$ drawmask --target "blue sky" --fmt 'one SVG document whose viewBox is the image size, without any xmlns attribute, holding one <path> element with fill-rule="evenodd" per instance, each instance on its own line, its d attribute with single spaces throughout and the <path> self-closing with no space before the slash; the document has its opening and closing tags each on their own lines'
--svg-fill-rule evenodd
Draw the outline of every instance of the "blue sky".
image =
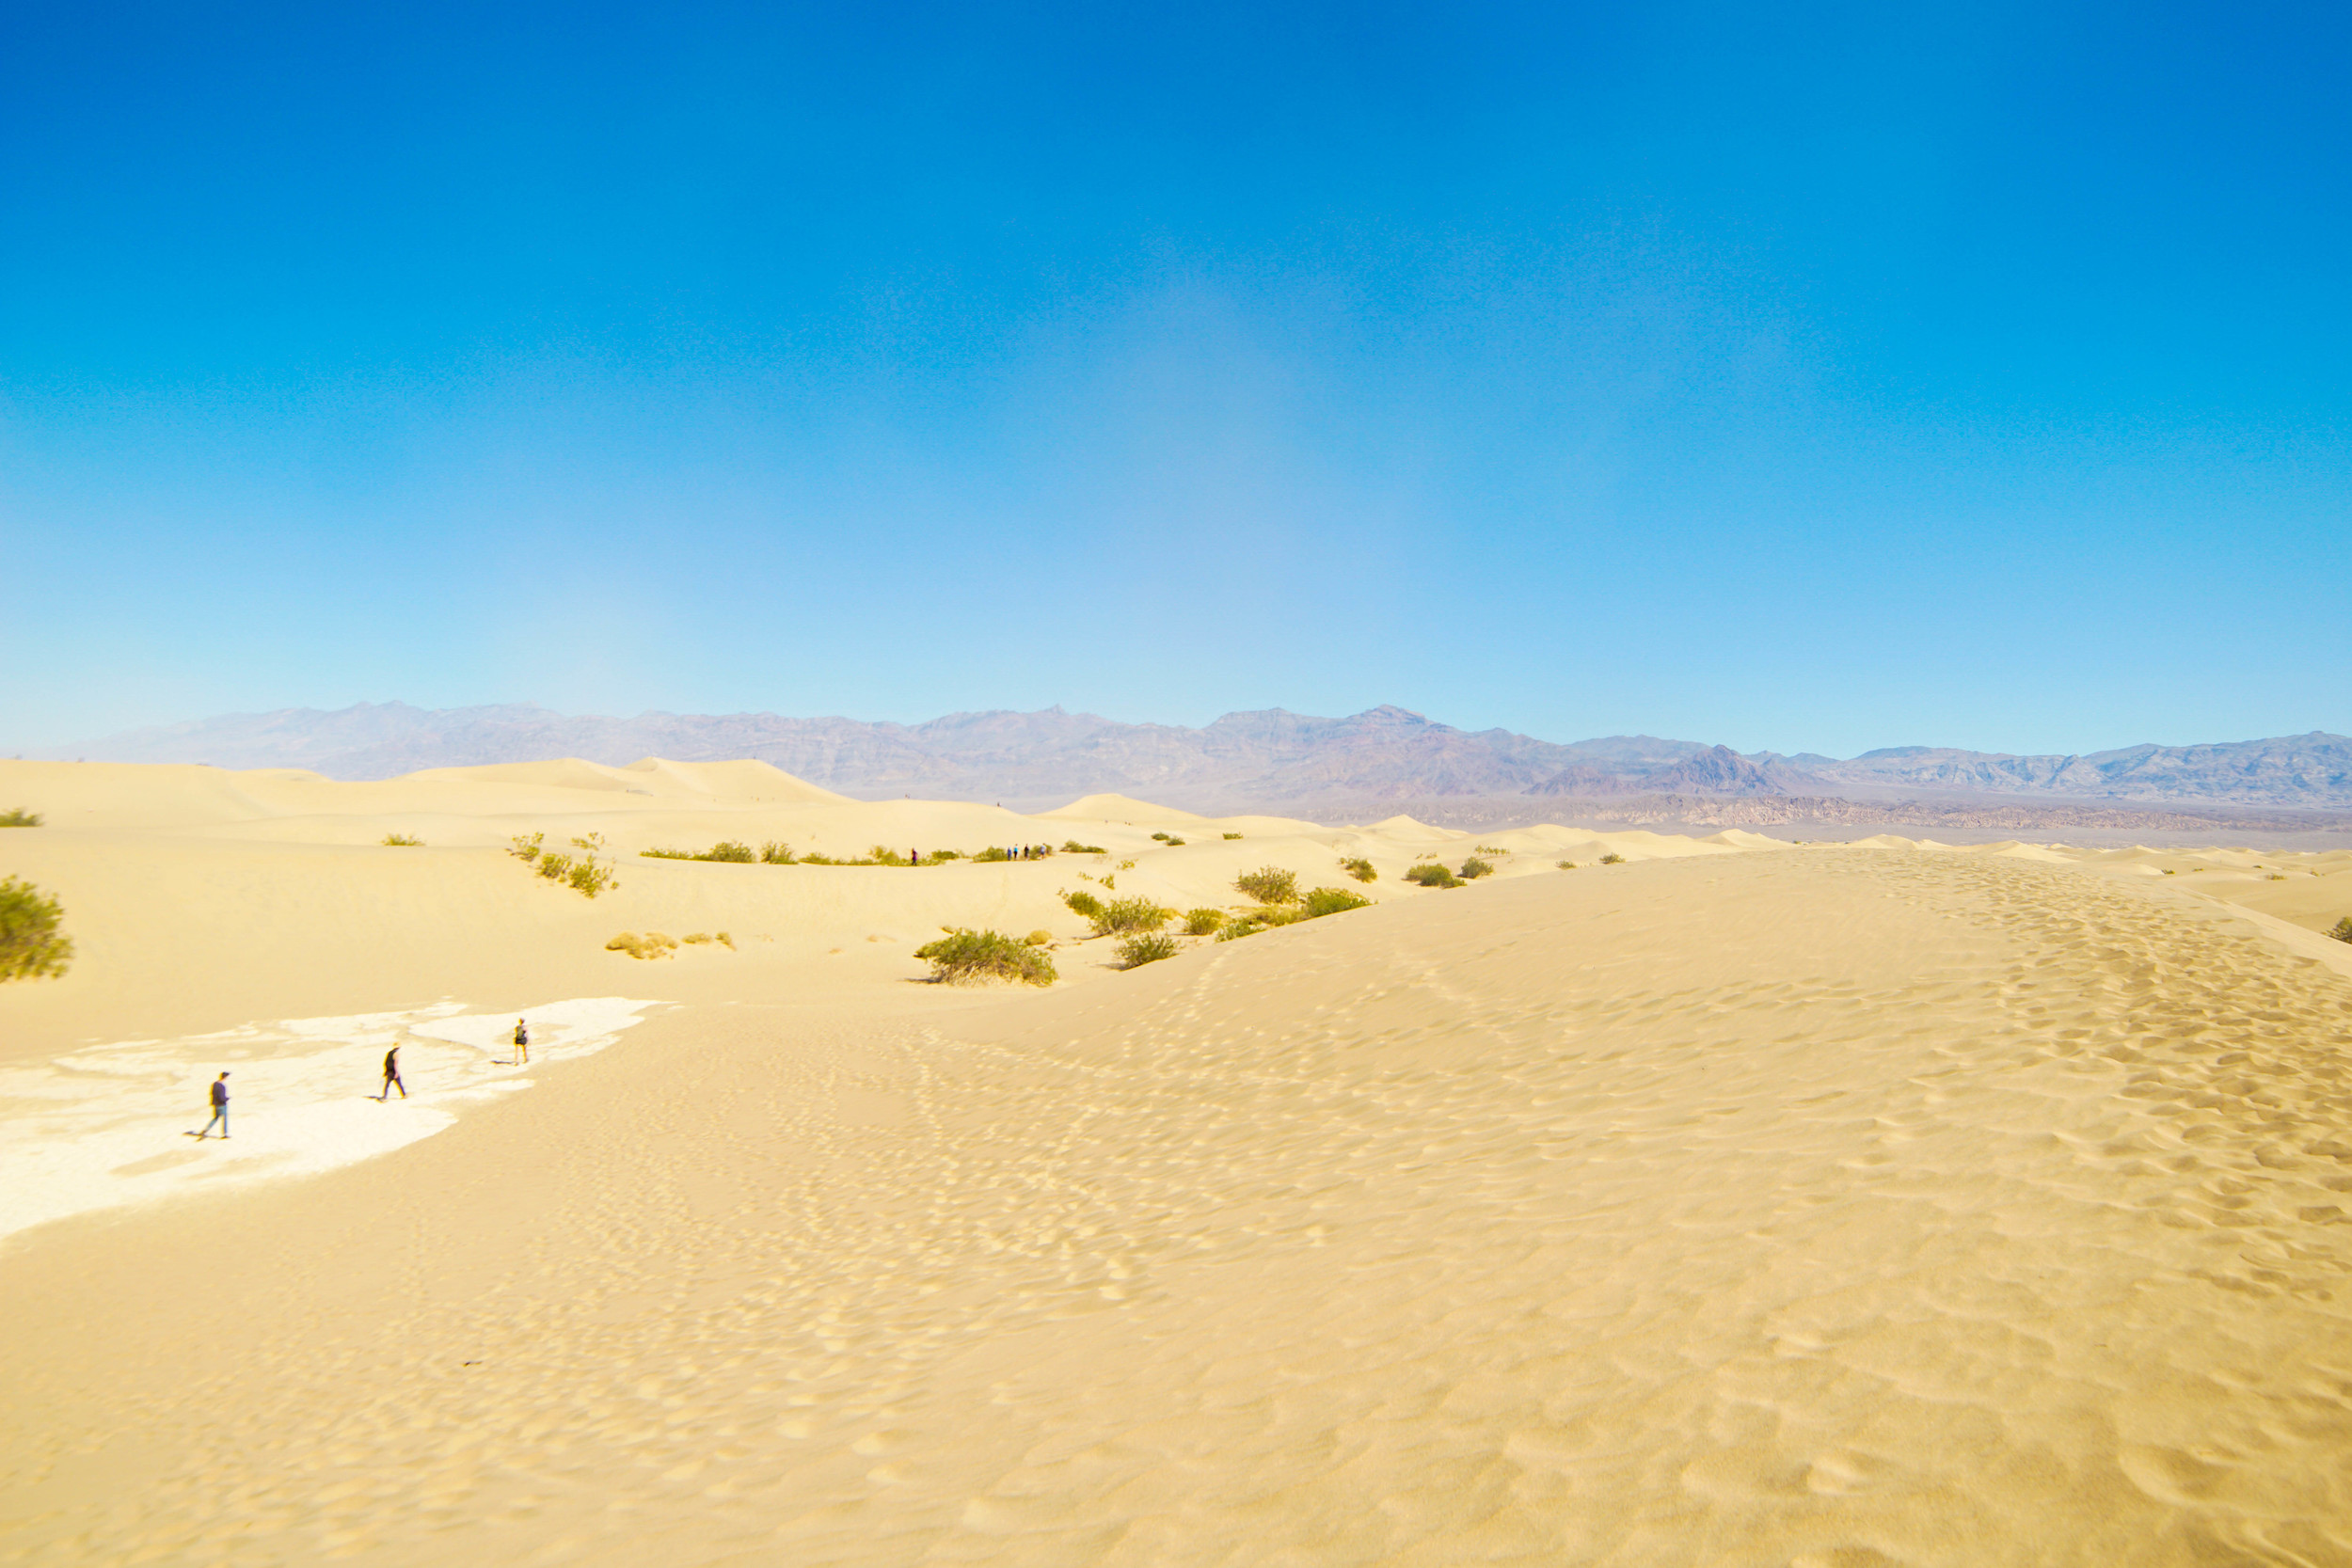
<svg viewBox="0 0 2352 1568">
<path fill-rule="evenodd" d="M 572 712 L 771 710 L 898 719 L 1058 703 L 1127 720 L 1200 722 L 1237 707 L 1346 713 L 1383 702 L 1561 740 L 1629 730 L 1793 752 L 1920 742 L 2041 752 L 2351 728 L 2352 22 L 2321 7 L 1348 7 L 12 8 L 0 24 L 0 747 L 56 744 L 135 724 L 280 706 L 536 701 Z"/>
</svg>

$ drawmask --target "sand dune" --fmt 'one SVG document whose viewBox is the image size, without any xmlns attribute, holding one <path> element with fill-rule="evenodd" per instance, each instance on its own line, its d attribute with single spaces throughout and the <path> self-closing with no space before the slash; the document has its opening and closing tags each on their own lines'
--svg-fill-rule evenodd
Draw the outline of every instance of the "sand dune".
<svg viewBox="0 0 2352 1568">
<path fill-rule="evenodd" d="M 555 817 L 545 780 L 421 780 L 453 841 L 411 851 L 364 842 L 380 819 L 236 776 L 130 782 L 90 770 L 113 820 L 0 837 L 0 865 L 65 890 L 95 974 L 0 990 L 17 1075 L 101 1043 L 335 1012 L 288 1060 L 373 1047 L 386 1011 L 489 1021 L 524 994 L 664 1000 L 608 1048 L 550 1064 L 521 1095 L 453 1072 L 444 1130 L 335 1169 L 228 1189 L 185 1176 L 157 1199 L 24 1230 L 0 1252 L 0 1557 L 46 1561 L 753 1563 L 2315 1563 L 2351 1560 L 2352 977 L 2314 933 L 2352 858 L 1920 845 L 1802 847 L 1539 828 L 1474 838 L 1412 827 L 1178 830 L 1137 801 L 1083 829 L 1106 855 L 919 870 L 625 862 L 611 905 L 541 884 L 495 847 L 514 821 L 655 839 L 691 832 L 975 834 L 1044 825 L 972 806 L 677 797 Z M 1053 895 L 1081 873 L 1170 900 L 1229 901 L 1235 868 L 1286 863 L 1322 879 L 1356 852 L 1380 864 L 1379 906 L 1112 974 L 1093 942 L 1057 948 L 1072 982 L 1039 994 L 915 986 L 910 942 L 948 918 L 1076 927 Z M 640 964 L 593 944 L 608 926 L 733 917 L 739 949 Z M 1395 879 L 1417 852 L 1500 851 L 1492 881 L 1427 894 Z M 333 843 L 272 838 L 294 818 L 343 821 Z M 273 988 L 349 1002 L 254 1006 Z"/>
</svg>

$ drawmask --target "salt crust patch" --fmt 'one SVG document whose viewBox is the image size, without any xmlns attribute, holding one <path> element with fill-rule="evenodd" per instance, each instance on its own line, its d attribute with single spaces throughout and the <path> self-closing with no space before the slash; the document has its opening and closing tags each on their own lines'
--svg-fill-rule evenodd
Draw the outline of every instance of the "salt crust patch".
<svg viewBox="0 0 2352 1568">
<path fill-rule="evenodd" d="M 283 1021 L 177 1038 L 126 1041 L 87 1048 L 40 1063 L 0 1068 L 0 1237 L 74 1214 L 153 1200 L 177 1194 L 321 1173 L 390 1151 L 452 1126 L 463 1108 L 530 1087 L 532 1069 L 600 1052 L 655 1002 L 588 997 L 530 1006 L 530 1066 L 514 1065 L 511 1037 L 516 1013 L 472 1013 L 456 1002 L 405 1011 Z M 230 1071 L 231 1140 L 194 1138 L 210 1117 L 209 1084 L 223 1069 Z M 376 1102 L 383 1053 L 397 1043 L 409 1099 Z"/>
</svg>

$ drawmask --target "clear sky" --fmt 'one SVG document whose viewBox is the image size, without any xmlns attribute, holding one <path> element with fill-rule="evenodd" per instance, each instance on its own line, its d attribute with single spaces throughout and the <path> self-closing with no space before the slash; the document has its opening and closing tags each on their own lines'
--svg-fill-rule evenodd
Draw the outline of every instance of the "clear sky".
<svg viewBox="0 0 2352 1568">
<path fill-rule="evenodd" d="M 2352 12 L 2320 6 L 1402 6 L 1008 7 L 13 6 L 0 19 L 0 747 L 57 744 L 131 725 L 290 705 L 532 701 L 576 712 L 770 710 L 889 720 L 1057 703 L 1121 719 L 1196 723 L 1237 707 L 1347 713 L 1383 702 L 1561 740 L 1628 730 L 1793 752 L 1920 742 L 2044 752 L 2352 727 Z"/>
</svg>

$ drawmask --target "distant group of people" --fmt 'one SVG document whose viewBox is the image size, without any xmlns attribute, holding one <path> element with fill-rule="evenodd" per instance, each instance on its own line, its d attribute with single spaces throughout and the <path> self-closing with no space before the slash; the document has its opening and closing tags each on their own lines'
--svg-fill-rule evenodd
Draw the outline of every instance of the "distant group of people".
<svg viewBox="0 0 2352 1568">
<path fill-rule="evenodd" d="M 224 1069 L 210 1085 L 209 1094 L 212 1117 L 195 1135 L 200 1140 L 209 1137 L 216 1126 L 224 1141 L 230 1136 L 229 1124 L 230 1091 L 226 1081 L 230 1074 Z M 399 1066 L 400 1045 L 396 1043 L 387 1052 L 382 1064 L 382 1083 L 376 1100 L 386 1102 L 396 1088 L 404 1100 L 408 1097 Z M 512 1035 L 515 1055 L 507 1065 L 527 1065 L 530 1037 L 526 1020 L 518 1017 Z"/>
</svg>

